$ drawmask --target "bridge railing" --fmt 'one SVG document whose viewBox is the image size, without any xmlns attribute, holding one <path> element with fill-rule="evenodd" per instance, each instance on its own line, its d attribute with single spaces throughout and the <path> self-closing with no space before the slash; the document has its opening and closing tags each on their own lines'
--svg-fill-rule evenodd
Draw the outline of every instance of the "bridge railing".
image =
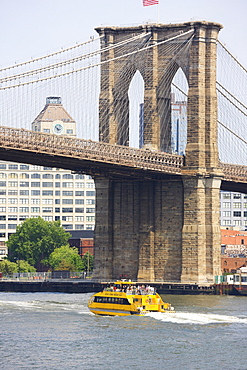
<svg viewBox="0 0 247 370">
<path fill-rule="evenodd" d="M 229 181 L 243 182 L 247 183 L 247 166 L 239 165 L 235 165 L 223 163 L 220 163 L 220 167 L 222 168 L 224 175 L 224 180 Z"/>
<path fill-rule="evenodd" d="M 41 153 L 56 155 L 63 155 L 90 161 L 95 161 L 113 164 L 119 164 L 123 166 L 175 174 L 180 174 L 180 170 L 184 163 L 184 156 L 177 155 L 144 149 L 139 149 L 89 140 L 60 136 L 21 129 L 0 126 L 0 146 L 7 148 L 23 149 Z"/>
</svg>

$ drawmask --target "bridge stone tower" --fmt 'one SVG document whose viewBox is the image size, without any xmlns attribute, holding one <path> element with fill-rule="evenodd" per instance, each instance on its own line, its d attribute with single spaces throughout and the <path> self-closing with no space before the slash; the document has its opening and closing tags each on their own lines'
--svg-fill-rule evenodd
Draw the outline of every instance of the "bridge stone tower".
<svg viewBox="0 0 247 370">
<path fill-rule="evenodd" d="M 214 275 L 220 274 L 220 262 L 219 191 L 222 177 L 218 161 L 217 134 L 216 58 L 216 42 L 221 25 L 209 22 L 191 22 L 177 25 L 146 25 L 128 28 L 109 27 L 96 29 L 102 38 L 102 48 L 112 45 L 138 34 L 146 33 L 149 46 L 173 37 L 176 44 L 176 37 L 180 35 L 187 47 L 174 54 L 162 43 L 147 50 L 142 58 L 128 57 L 112 60 L 118 55 L 114 48 L 103 53 L 102 60 L 110 59 L 111 61 L 102 65 L 101 78 L 100 111 L 100 140 L 114 144 L 128 145 L 129 137 L 129 109 L 128 88 L 131 80 L 138 69 L 144 79 L 144 146 L 153 150 L 169 151 L 171 139 L 171 118 L 163 112 L 170 112 L 170 96 L 172 79 L 179 68 L 183 70 L 187 79 L 189 88 L 188 101 L 188 126 L 185 165 L 182 170 L 182 177 L 168 176 L 154 179 L 118 178 L 107 178 L 107 174 L 95 178 L 97 199 L 95 239 L 95 278 L 114 279 L 125 276 L 133 280 L 146 281 L 176 281 L 202 283 L 213 282 Z M 130 54 L 135 49 L 130 45 Z M 149 68 L 145 67 L 148 61 Z"/>
</svg>

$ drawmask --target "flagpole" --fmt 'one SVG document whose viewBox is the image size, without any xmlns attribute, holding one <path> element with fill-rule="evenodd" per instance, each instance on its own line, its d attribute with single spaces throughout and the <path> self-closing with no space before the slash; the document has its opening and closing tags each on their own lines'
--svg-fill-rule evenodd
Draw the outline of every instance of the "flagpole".
<svg viewBox="0 0 247 370">
<path fill-rule="evenodd" d="M 157 10 L 157 22 L 159 25 L 160 21 L 160 1 L 162 0 L 159 0 Z"/>
</svg>

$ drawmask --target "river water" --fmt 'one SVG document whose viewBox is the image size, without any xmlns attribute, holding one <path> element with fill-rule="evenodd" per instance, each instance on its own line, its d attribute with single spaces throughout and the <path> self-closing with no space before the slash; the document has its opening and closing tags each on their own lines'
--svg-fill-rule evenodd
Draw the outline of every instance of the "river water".
<svg viewBox="0 0 247 370">
<path fill-rule="evenodd" d="M 171 303 L 176 308 L 176 313 L 169 314 L 153 313 L 143 317 L 130 316 L 126 317 L 106 317 L 96 316 L 90 313 L 87 307 L 87 301 L 92 294 L 36 293 L 0 293 L 0 368 L 4 370 L 33 369 L 83 369 L 88 370 L 101 369 L 105 370 L 138 369 L 187 369 L 210 370 L 214 369 L 235 370 L 247 370 L 246 350 L 247 334 L 247 297 L 221 296 L 184 296 L 168 295 L 162 296 L 164 300 Z"/>
</svg>

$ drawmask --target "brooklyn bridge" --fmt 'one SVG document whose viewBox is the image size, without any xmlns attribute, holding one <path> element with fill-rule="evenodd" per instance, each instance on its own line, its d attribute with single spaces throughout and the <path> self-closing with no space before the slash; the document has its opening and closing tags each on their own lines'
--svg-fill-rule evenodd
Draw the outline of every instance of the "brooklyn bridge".
<svg viewBox="0 0 247 370">
<path fill-rule="evenodd" d="M 134 27 L 110 27 L 96 28 L 99 38 L 57 53 L 1 70 L 1 97 L 0 160 L 11 161 L 68 169 L 75 172 L 89 174 L 95 179 L 96 193 L 95 258 L 94 277 L 109 280 L 126 274 L 130 279 L 139 281 L 214 282 L 214 276 L 220 274 L 220 189 L 247 193 L 247 182 L 246 91 L 242 85 L 246 79 L 246 70 L 217 39 L 222 25 L 204 21 L 171 25 L 151 24 Z M 72 109 L 78 110 L 78 119 L 81 123 L 80 137 L 75 138 L 32 131 L 28 128 L 29 116 L 38 111 L 39 100 L 52 93 L 56 95 L 65 95 Z M 187 121 L 184 129 L 185 141 L 184 151 L 174 150 L 173 140 L 174 132 L 171 117 L 171 103 L 174 92 L 187 105 Z M 143 84 L 143 98 L 138 105 L 142 106 L 141 113 L 133 118 L 131 100 L 138 100 L 139 84 Z M 95 49 L 89 49 L 95 43 Z"/>
</svg>

